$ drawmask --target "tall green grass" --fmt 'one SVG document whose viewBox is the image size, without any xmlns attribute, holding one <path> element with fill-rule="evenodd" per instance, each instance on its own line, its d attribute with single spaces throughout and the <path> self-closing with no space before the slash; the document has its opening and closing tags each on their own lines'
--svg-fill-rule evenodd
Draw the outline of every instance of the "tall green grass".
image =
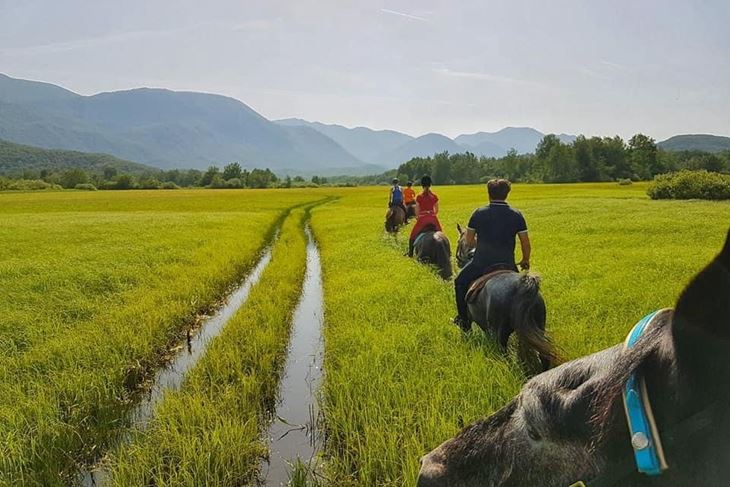
<svg viewBox="0 0 730 487">
<path fill-rule="evenodd" d="M 321 248 L 325 296 L 325 376 L 322 394 L 327 441 L 327 473 L 333 485 L 414 486 L 419 457 L 456 433 L 463 424 L 492 413 L 517 392 L 525 378 L 513 359 L 496 353 L 491 340 L 476 330 L 463 338 L 448 320 L 455 314 L 452 283 L 443 283 L 433 271 L 401 256 L 408 240 L 405 233 L 395 240 L 383 235 L 382 222 L 388 189 L 372 188 L 345 193 L 338 202 L 315 210 L 312 224 Z M 534 247 L 532 267 L 543 276 L 543 291 L 548 307 L 548 330 L 568 358 L 582 356 L 621 341 L 635 321 L 652 309 L 671 305 L 687 281 L 718 251 L 730 221 L 730 203 L 650 201 L 645 194 L 646 185 L 582 184 L 578 185 L 514 185 L 510 200 L 526 217 Z M 487 202 L 484 186 L 434 188 L 441 200 L 440 218 L 452 243 L 456 240 L 456 222 L 466 223 L 473 209 Z"/>
<path fill-rule="evenodd" d="M 298 209 L 287 218 L 273 251 L 271 261 L 252 290 L 247 301 L 226 325 L 222 333 L 212 341 L 205 355 L 189 374 L 181 390 L 166 394 L 147 430 L 135 433 L 132 442 L 119 448 L 111 458 L 113 485 L 122 486 L 153 485 L 157 486 L 204 485 L 228 486 L 247 485 L 257 473 L 260 460 L 267 448 L 260 438 L 267 423 L 266 418 L 276 398 L 279 374 L 287 350 L 292 314 L 300 296 L 306 263 L 306 240 L 303 230 L 304 211 Z"/>
<path fill-rule="evenodd" d="M 321 198 L 321 191 L 293 191 L 171 192 L 0 194 L 0 351 L 0 485 L 65 485 L 71 480 L 79 462 L 93 460 L 123 426 L 133 388 L 195 320 L 196 315 L 209 309 L 248 271 L 279 220 L 288 208 Z"/>
</svg>

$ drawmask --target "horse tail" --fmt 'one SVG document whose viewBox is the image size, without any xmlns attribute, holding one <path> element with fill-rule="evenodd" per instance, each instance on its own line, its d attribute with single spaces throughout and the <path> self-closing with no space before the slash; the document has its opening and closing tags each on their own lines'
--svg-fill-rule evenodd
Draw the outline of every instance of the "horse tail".
<svg viewBox="0 0 730 487">
<path fill-rule="evenodd" d="M 545 333 L 545 315 L 544 302 L 539 292 L 540 284 L 540 278 L 536 275 L 528 273 L 520 275 L 517 285 L 517 290 L 513 299 L 512 314 L 512 325 L 522 345 L 528 349 L 537 352 L 545 369 L 557 363 L 559 359 L 555 348 Z"/>
<path fill-rule="evenodd" d="M 453 271 L 451 264 L 451 258 L 450 243 L 444 232 L 434 232 L 435 247 L 434 254 L 435 262 L 439 269 L 439 273 L 442 279 L 447 280 L 452 277 Z"/>
</svg>

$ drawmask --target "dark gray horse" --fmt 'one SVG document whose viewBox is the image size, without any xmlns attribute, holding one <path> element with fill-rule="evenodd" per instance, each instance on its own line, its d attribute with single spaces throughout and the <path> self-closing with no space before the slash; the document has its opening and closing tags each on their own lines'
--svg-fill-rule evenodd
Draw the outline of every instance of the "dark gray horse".
<svg viewBox="0 0 730 487">
<path fill-rule="evenodd" d="M 542 370 L 546 370 L 557 361 L 557 353 L 545 334 L 546 318 L 546 307 L 539 289 L 540 283 L 539 277 L 531 273 L 521 273 L 511 270 L 494 275 L 485 285 L 475 292 L 469 301 L 469 314 L 472 320 L 477 323 L 484 332 L 495 337 L 502 350 L 506 351 L 510 335 L 515 331 L 518 338 L 520 359 L 527 365 L 532 363 L 536 354 L 540 361 Z M 471 259 L 472 254 L 465 242 L 464 233 L 459 225 L 456 225 L 460 235 L 457 245 L 457 262 L 461 268 Z"/>
<path fill-rule="evenodd" d="M 693 279 L 680 296 L 674 311 L 663 311 L 631 350 L 620 345 L 565 364 L 535 377 L 527 383 L 516 398 L 489 418 L 475 422 L 422 458 L 418 487 L 527 486 L 566 487 L 581 479 L 588 486 L 717 486 L 730 484 L 730 314 L 730 236 L 729 232 L 722 252 Z M 644 378 L 669 469 L 656 478 L 637 473 L 630 436 L 621 400 L 623 387 L 632 372 Z"/>
<path fill-rule="evenodd" d="M 397 233 L 399 229 L 405 222 L 405 212 L 401 207 L 397 206 L 391 206 L 388 210 L 386 214 L 385 221 L 385 228 L 386 232 L 391 233 Z"/>
<path fill-rule="evenodd" d="M 451 259 L 451 249 L 450 242 L 446 234 L 440 231 L 436 231 L 432 228 L 428 228 L 423 232 L 421 232 L 414 243 L 414 254 L 420 262 L 433 265 L 437 267 L 440 277 L 445 280 L 450 279 L 453 273 Z"/>
</svg>

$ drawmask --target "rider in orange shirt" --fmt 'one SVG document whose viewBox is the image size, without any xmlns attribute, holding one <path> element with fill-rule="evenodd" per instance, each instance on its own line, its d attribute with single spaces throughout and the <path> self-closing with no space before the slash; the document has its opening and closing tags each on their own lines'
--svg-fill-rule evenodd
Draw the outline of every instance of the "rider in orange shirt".
<svg viewBox="0 0 730 487">
<path fill-rule="evenodd" d="M 407 187 L 403 190 L 404 202 L 407 210 L 406 213 L 406 224 L 408 221 L 411 209 L 413 208 L 414 215 L 415 215 L 416 193 L 412 188 L 413 182 L 409 180 L 407 183 Z"/>
</svg>

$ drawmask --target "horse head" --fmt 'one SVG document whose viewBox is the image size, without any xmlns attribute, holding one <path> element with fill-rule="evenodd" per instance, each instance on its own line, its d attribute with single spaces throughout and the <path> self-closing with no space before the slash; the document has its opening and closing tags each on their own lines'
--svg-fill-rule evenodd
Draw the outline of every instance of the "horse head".
<svg viewBox="0 0 730 487">
<path fill-rule="evenodd" d="M 475 422 L 422 458 L 418 487 L 523 486 L 566 487 L 578 481 L 601 479 L 601 485 L 632 486 L 655 485 L 724 485 L 730 477 L 730 388 L 727 381 L 730 369 L 730 231 L 722 252 L 691 281 L 679 297 L 674 311 L 662 311 L 632 349 L 619 345 L 567 363 L 534 377 L 524 385 L 517 397 L 490 417 Z M 638 374 L 645 382 L 659 436 L 662 440 L 668 469 L 657 478 L 638 473 L 622 400 L 624 384 L 633 374 Z M 711 418 L 703 429 L 695 419 L 704 414 Z"/>
<path fill-rule="evenodd" d="M 467 245 L 465 237 L 465 232 L 462 228 L 460 224 L 456 224 L 459 237 L 457 244 L 456 255 L 457 264 L 459 268 L 463 268 L 473 257 L 474 253 L 474 249 L 471 248 Z"/>
</svg>

